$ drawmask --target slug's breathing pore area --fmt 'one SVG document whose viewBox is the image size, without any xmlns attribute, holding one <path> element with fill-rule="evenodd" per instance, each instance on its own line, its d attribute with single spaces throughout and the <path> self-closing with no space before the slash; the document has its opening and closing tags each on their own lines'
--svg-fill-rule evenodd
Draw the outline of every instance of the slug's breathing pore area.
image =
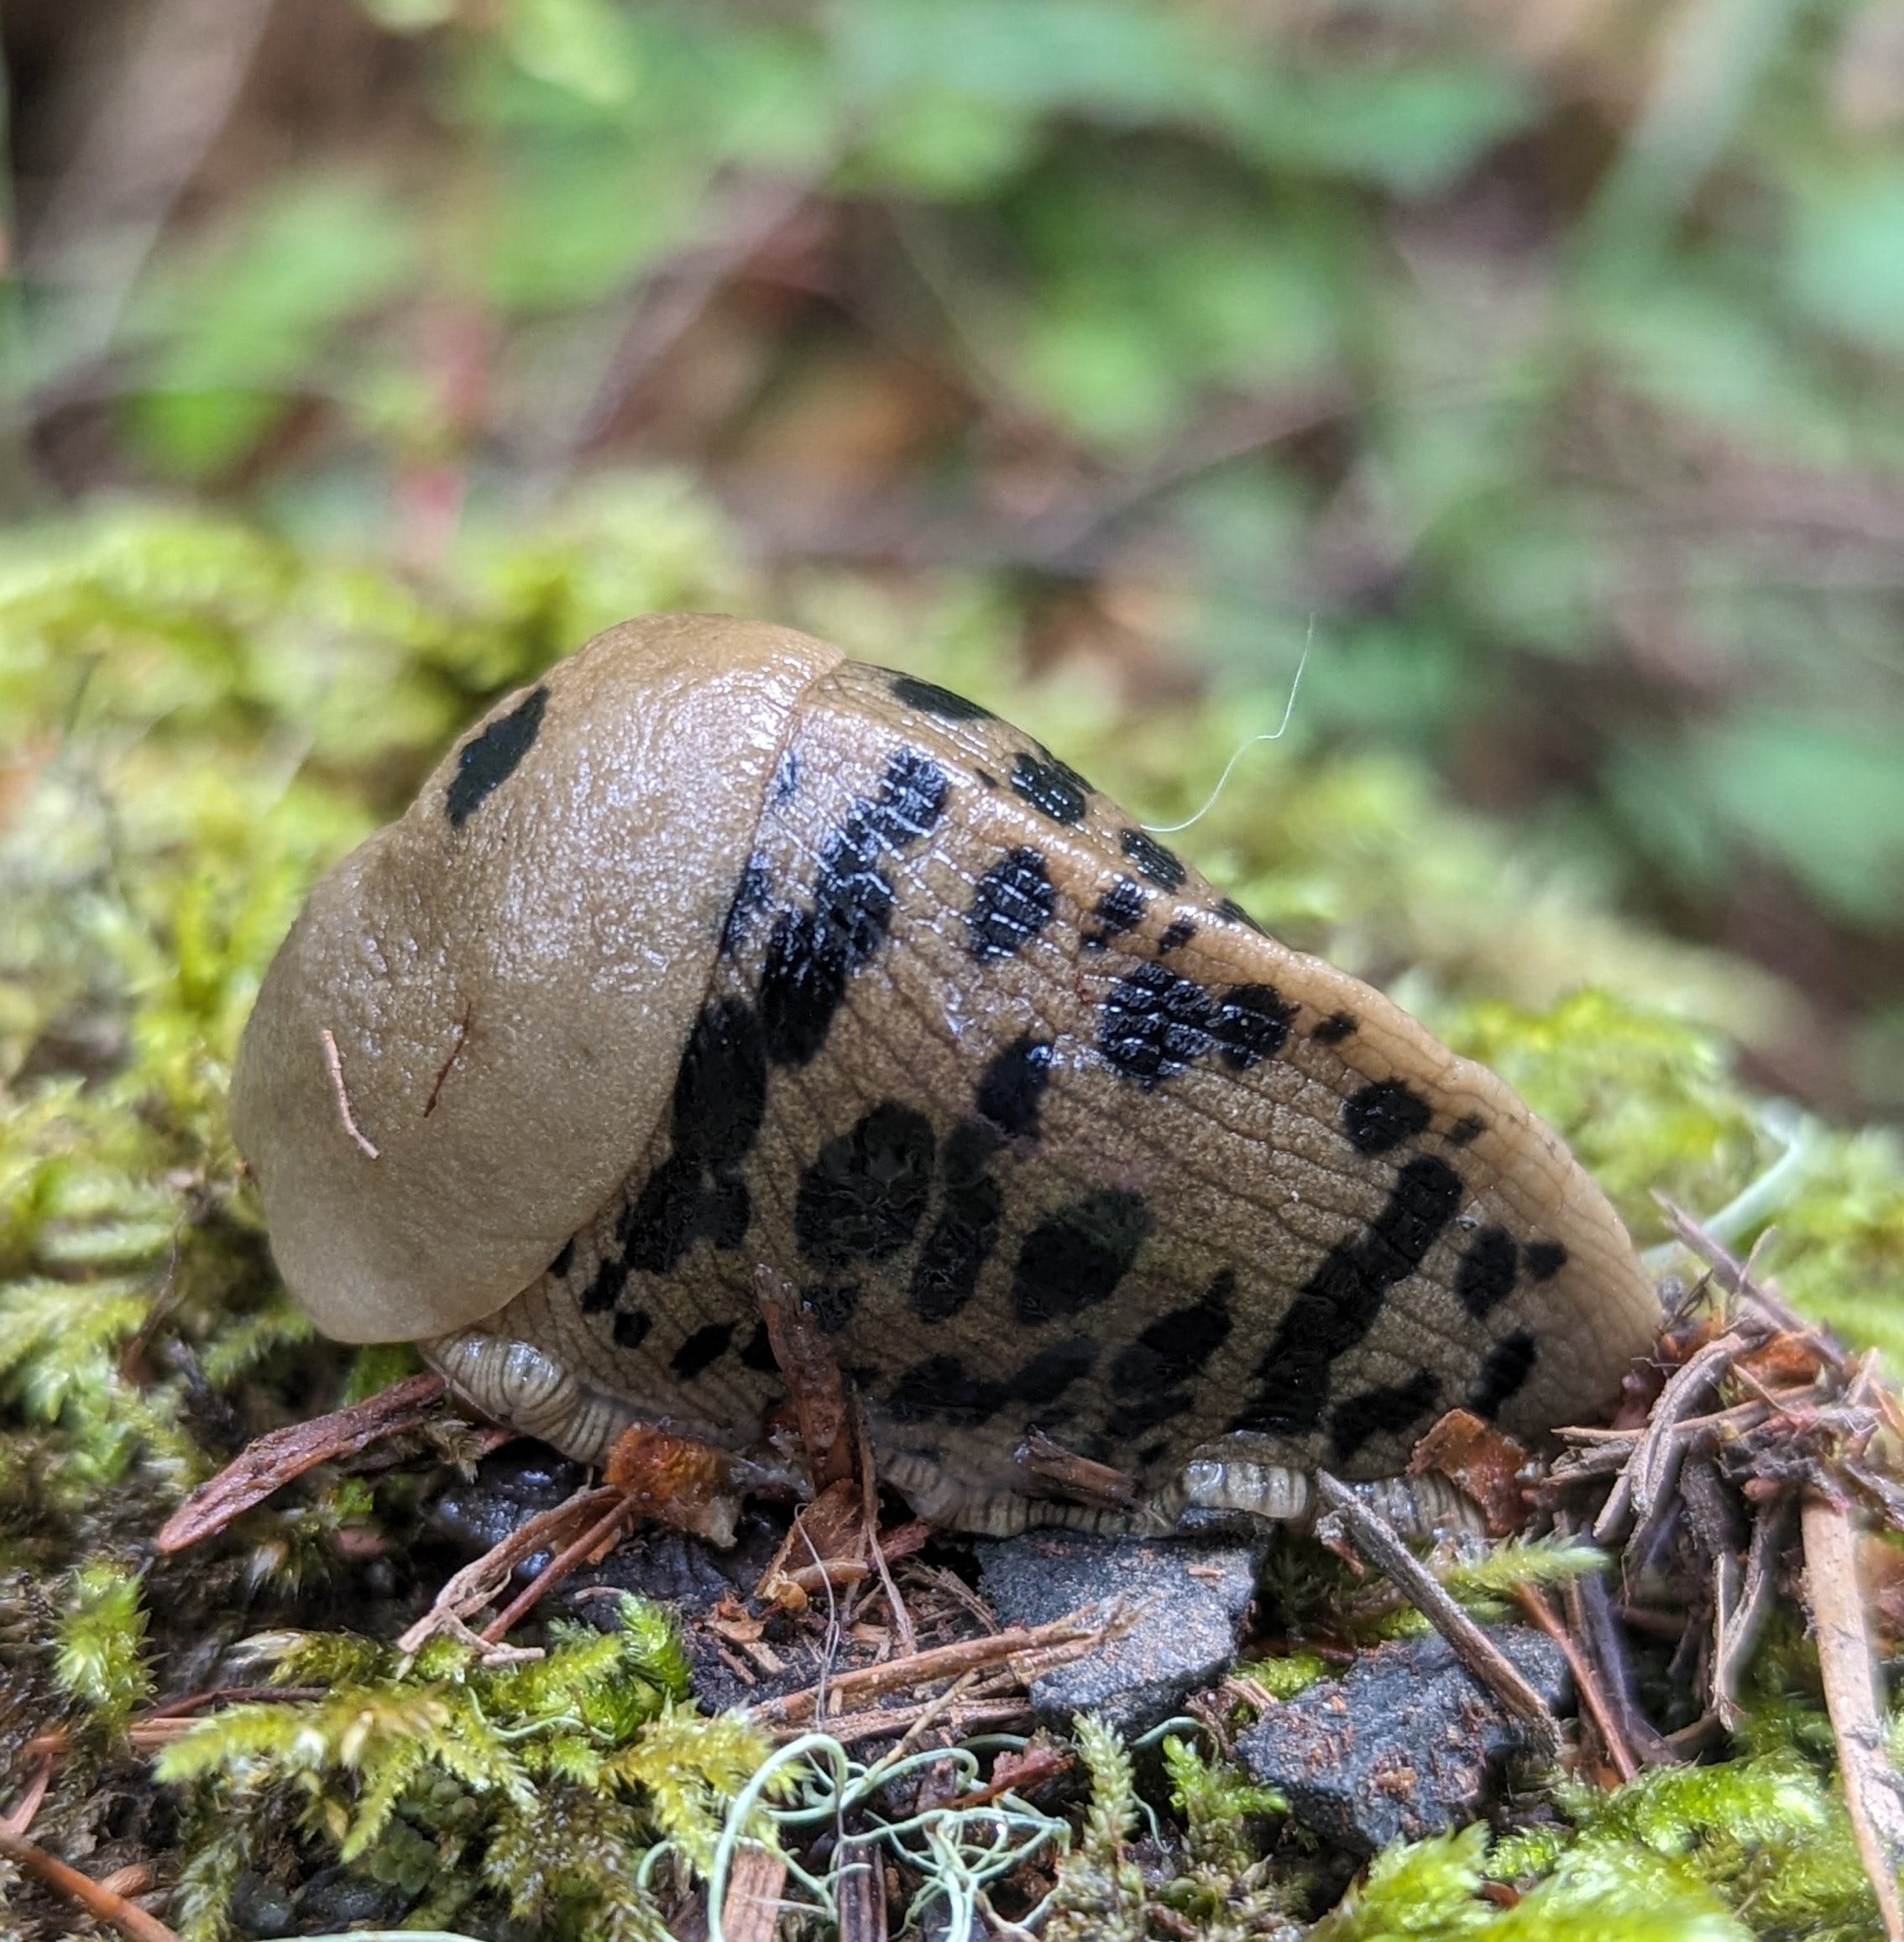
<svg viewBox="0 0 1904 1942">
<path fill-rule="evenodd" d="M 1525 1437 L 1603 1411 L 1659 1327 L 1657 1300 L 1614 1212 L 1557 1139 L 1493 1075 L 1457 1057 L 1371 987 L 1271 938 L 1049 751 L 964 698 L 780 629 L 715 616 L 665 615 L 615 628 L 500 705 L 449 753 L 410 809 L 319 883 L 271 968 L 239 1051 L 233 1128 L 258 1175 L 280 1269 L 322 1328 L 346 1340 L 419 1339 L 474 1401 L 592 1460 L 636 1416 L 747 1453 L 782 1390 L 753 1293 L 761 1264 L 792 1279 L 865 1399 L 882 1471 L 925 1515 L 958 1526 L 1007 1531 L 1032 1521 L 1167 1526 L 1187 1510 L 1295 1514 L 1317 1464 L 1355 1479 L 1393 1476 L 1434 1416 L 1458 1404 Z M 1114 1511 L 1054 1498 L 1019 1453 L 1034 1432 L 1132 1481 L 1131 1502 Z"/>
</svg>

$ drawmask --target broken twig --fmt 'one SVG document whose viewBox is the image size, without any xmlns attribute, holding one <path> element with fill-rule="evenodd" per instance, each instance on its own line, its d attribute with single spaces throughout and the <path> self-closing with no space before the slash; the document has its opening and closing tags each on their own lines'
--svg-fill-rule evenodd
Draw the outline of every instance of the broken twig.
<svg viewBox="0 0 1904 1942">
<path fill-rule="evenodd" d="M 1561 1735 L 1556 1718 L 1521 1672 L 1403 1542 L 1394 1529 L 1355 1493 L 1326 1472 L 1317 1470 L 1314 1479 L 1318 1501 L 1341 1518 L 1358 1547 L 1439 1631 L 1464 1667 L 1496 1697 L 1504 1709 L 1523 1729 L 1532 1751 L 1548 1764 L 1558 1757 Z"/>
<path fill-rule="evenodd" d="M 372 1442 L 426 1422 L 447 1385 L 442 1375 L 428 1371 L 406 1379 L 361 1403 L 305 1422 L 289 1425 L 255 1438 L 226 1468 L 193 1492 L 170 1517 L 154 1540 L 162 1555 L 180 1552 L 222 1528 L 234 1518 L 324 1460 L 358 1452 Z"/>
</svg>

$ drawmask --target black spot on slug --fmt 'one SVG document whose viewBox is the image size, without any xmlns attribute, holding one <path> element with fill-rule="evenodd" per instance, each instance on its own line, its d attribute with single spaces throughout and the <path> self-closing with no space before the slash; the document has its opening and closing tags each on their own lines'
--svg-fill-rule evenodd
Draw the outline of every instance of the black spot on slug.
<svg viewBox="0 0 1904 1942">
<path fill-rule="evenodd" d="M 770 1336 L 764 1322 L 758 1322 L 752 1333 L 737 1353 L 737 1358 L 745 1368 L 757 1373 L 777 1373 L 778 1364 L 773 1352 Z"/>
<path fill-rule="evenodd" d="M 1119 1075 L 1148 1089 L 1183 1069 L 1209 1049 L 1215 1012 L 1210 996 L 1198 982 L 1151 961 L 1117 979 L 1099 1012 L 1096 1050 Z"/>
<path fill-rule="evenodd" d="M 915 1421 L 934 1418 L 955 1427 L 976 1427 L 986 1422 L 1007 1400 L 1004 1383 L 973 1374 L 957 1356 L 939 1353 L 914 1365 L 902 1374 L 887 1398 L 887 1412 L 898 1421 Z"/>
<path fill-rule="evenodd" d="M 1420 1369 L 1405 1383 L 1375 1387 L 1346 1400 L 1331 1413 L 1329 1431 L 1333 1459 L 1337 1464 L 1347 1464 L 1372 1435 L 1404 1432 L 1420 1419 L 1434 1405 L 1440 1390 L 1440 1379 L 1426 1369 Z"/>
<path fill-rule="evenodd" d="M 1174 852 L 1138 828 L 1127 828 L 1120 832 L 1119 842 L 1124 855 L 1131 860 L 1141 875 L 1168 891 L 1174 892 L 1186 878 L 1186 867 Z"/>
<path fill-rule="evenodd" d="M 766 1065 L 759 1022 L 749 1006 L 730 998 L 709 1002 L 696 1018 L 677 1075 L 671 1110 L 674 1154 L 716 1169 L 736 1164 L 748 1154 L 759 1133 L 766 1103 Z"/>
<path fill-rule="evenodd" d="M 932 1126 L 922 1112 L 890 1101 L 866 1113 L 847 1133 L 827 1141 L 801 1177 L 794 1212 L 795 1233 L 803 1257 L 822 1266 L 839 1267 L 860 1259 L 885 1259 L 909 1244 L 927 1206 L 931 1184 L 934 1144 Z"/>
<path fill-rule="evenodd" d="M 783 751 L 776 769 L 772 785 L 772 798 L 777 803 L 784 803 L 791 799 L 798 790 L 800 769 L 800 760 L 797 749 L 788 746 Z"/>
<path fill-rule="evenodd" d="M 837 1333 L 852 1316 L 861 1295 L 858 1283 L 851 1280 L 829 1280 L 813 1285 L 803 1290 L 803 1301 L 824 1331 L 829 1333 Z"/>
<path fill-rule="evenodd" d="M 900 702 L 947 720 L 981 720 L 995 719 L 988 709 L 938 684 L 910 675 L 895 675 L 892 692 Z"/>
<path fill-rule="evenodd" d="M 823 1046 L 852 976 L 869 961 L 888 932 L 893 908 L 893 885 L 879 866 L 882 851 L 902 851 L 937 825 L 949 787 L 944 771 L 914 750 L 902 749 L 888 762 L 876 800 L 856 799 L 840 825 L 820 846 L 811 910 L 783 910 L 777 919 L 768 941 L 758 997 L 766 1056 L 776 1065 L 800 1065 L 809 1062 Z"/>
<path fill-rule="evenodd" d="M 614 1307 L 629 1278 L 629 1265 L 618 1254 L 604 1259 L 588 1285 L 578 1296 L 578 1305 L 583 1312 L 601 1312 Z"/>
<path fill-rule="evenodd" d="M 737 1248 L 744 1240 L 750 1212 L 747 1189 L 740 1179 L 720 1173 L 708 1180 L 698 1160 L 677 1153 L 658 1165 L 620 1217 L 617 1231 L 625 1269 L 657 1274 L 670 1273 L 699 1240 L 705 1238 L 719 1248 Z"/>
<path fill-rule="evenodd" d="M 1053 1055 L 1053 1042 L 1025 1034 L 1002 1050 L 989 1063 L 979 1085 L 975 1105 L 981 1117 L 1011 1137 L 1036 1139 L 1039 1102 L 1049 1078 Z"/>
<path fill-rule="evenodd" d="M 722 956 L 733 957 L 745 944 L 752 918 L 766 908 L 770 900 L 770 881 L 767 864 L 763 857 L 756 855 L 742 868 L 722 925 L 718 948 Z"/>
<path fill-rule="evenodd" d="M 1096 1342 L 1081 1336 L 1042 1348 L 1007 1381 L 1010 1400 L 1033 1405 L 1049 1405 L 1094 1366 L 1099 1350 Z"/>
<path fill-rule="evenodd" d="M 652 1319 L 646 1311 L 637 1307 L 617 1310 L 610 1330 L 617 1347 L 630 1350 L 639 1348 L 652 1328 Z"/>
<path fill-rule="evenodd" d="M 1514 1241 L 1504 1228 L 1492 1225 L 1477 1233 L 1459 1259 L 1455 1274 L 1455 1291 L 1467 1313 L 1480 1320 L 1512 1293 L 1518 1273 L 1518 1249 Z"/>
<path fill-rule="evenodd" d="M 1167 1390 L 1130 1398 L 1117 1404 L 1105 1420 L 1106 1437 L 1115 1445 L 1125 1445 L 1189 1411 L 1193 1406 L 1191 1398 L 1184 1390 Z M 1154 1458 L 1146 1457 L 1141 1462 L 1154 1461 Z"/>
<path fill-rule="evenodd" d="M 919 1250 L 908 1286 L 913 1309 L 924 1322 L 944 1322 L 962 1309 L 976 1291 L 979 1277 L 996 1243 L 1003 1211 L 1003 1192 L 986 1168 L 998 1144 L 997 1137 L 986 1128 L 967 1120 L 955 1128 L 945 1142 L 940 1165 L 941 1209 Z"/>
<path fill-rule="evenodd" d="M 562 1245 L 546 1271 L 549 1276 L 557 1280 L 565 1280 L 573 1263 L 574 1243 L 573 1237 Z"/>
<path fill-rule="evenodd" d="M 1253 915 L 1233 898 L 1224 897 L 1213 907 L 1215 914 L 1226 922 L 1244 925 L 1260 933 L 1263 928 Z"/>
<path fill-rule="evenodd" d="M 1041 759 L 1023 751 L 1017 756 L 1010 779 L 1012 789 L 1043 815 L 1061 824 L 1074 824 L 1081 819 L 1085 811 L 1090 786 L 1077 772 L 1054 758 Z"/>
<path fill-rule="evenodd" d="M 1220 1002 L 1210 1034 L 1221 1050 L 1222 1061 L 1233 1070 L 1246 1070 L 1262 1059 L 1274 1056 L 1286 1041 L 1296 1007 L 1283 998 L 1274 987 L 1262 983 L 1234 987 Z"/>
<path fill-rule="evenodd" d="M 931 832 L 941 819 L 949 788 L 949 779 L 939 765 L 917 750 L 903 746 L 889 759 L 882 776 L 881 792 L 870 813 L 870 824 L 879 840 L 893 851 L 902 851 Z"/>
<path fill-rule="evenodd" d="M 1322 1044 L 1334 1044 L 1344 1041 L 1358 1029 L 1359 1023 L 1354 1015 L 1345 1010 L 1338 1010 L 1310 1029 L 1309 1035 L 1311 1039 Z"/>
<path fill-rule="evenodd" d="M 669 1364 L 674 1374 L 683 1381 L 694 1379 L 727 1352 L 735 1326 L 730 1322 L 709 1323 L 689 1335 L 677 1349 Z"/>
<path fill-rule="evenodd" d="M 1160 955 L 1166 954 L 1190 941 L 1196 935 L 1196 926 L 1191 919 L 1180 917 L 1169 925 L 1159 938 L 1158 949 Z"/>
<path fill-rule="evenodd" d="M 1420 1134 L 1428 1125 L 1432 1113 L 1427 1102 L 1401 1080 L 1387 1080 L 1367 1085 L 1345 1101 L 1343 1117 L 1345 1134 L 1358 1152 L 1370 1156 L 1385 1154 Z"/>
<path fill-rule="evenodd" d="M 1455 1170 L 1436 1156 L 1420 1155 L 1402 1166 L 1383 1208 L 1361 1234 L 1331 1248 L 1298 1290 L 1255 1371 L 1258 1392 L 1233 1422 L 1232 1428 L 1275 1434 L 1310 1434 L 1320 1426 L 1328 1402 L 1331 1363 L 1364 1339 L 1380 1314 L 1389 1290 L 1414 1274 L 1457 1212 L 1465 1189 Z"/>
<path fill-rule="evenodd" d="M 1228 1337 L 1233 1323 L 1229 1306 L 1235 1292 L 1236 1275 L 1226 1268 L 1217 1273 L 1203 1296 L 1195 1304 L 1172 1311 L 1150 1322 L 1134 1342 L 1119 1352 L 1109 1371 L 1112 1390 L 1119 1397 L 1137 1397 L 1183 1385 L 1200 1372 Z"/>
<path fill-rule="evenodd" d="M 1073 1315 L 1108 1299 L 1129 1269 L 1153 1222 L 1141 1196 L 1124 1189 L 1096 1190 L 1051 1213 L 1024 1238 L 1015 1268 L 1013 1288 L 1014 1309 L 1019 1322 L 1029 1326 Z"/>
<path fill-rule="evenodd" d="M 1469 1144 L 1484 1130 L 1484 1123 L 1477 1116 L 1470 1114 L 1463 1116 L 1452 1123 L 1445 1136 L 1449 1144 L 1459 1148 Z"/>
<path fill-rule="evenodd" d="M 1489 1348 L 1475 1386 L 1467 1399 L 1467 1406 L 1476 1414 L 1491 1421 L 1524 1385 L 1538 1359 L 1538 1347 L 1532 1332 L 1521 1328 L 1503 1337 Z"/>
<path fill-rule="evenodd" d="M 996 791 L 1001 785 L 997 777 L 984 768 L 975 767 L 974 774 L 983 788 L 989 791 Z"/>
<path fill-rule="evenodd" d="M 1134 929 L 1143 919 L 1147 899 L 1144 892 L 1133 879 L 1119 876 L 1100 896 L 1092 913 L 1101 929 L 1084 934 L 1082 941 L 1089 948 L 1101 949 L 1111 939 Z"/>
<path fill-rule="evenodd" d="M 1540 1241 L 1529 1243 L 1524 1250 L 1525 1263 L 1530 1277 L 1539 1283 L 1550 1280 L 1565 1266 L 1569 1257 L 1566 1248 L 1559 1243 Z"/>
<path fill-rule="evenodd" d="M 984 1423 L 1010 1402 L 1046 1408 L 1094 1366 L 1099 1346 L 1088 1337 L 1077 1337 L 1043 1348 L 1014 1374 L 1003 1379 L 976 1376 L 958 1358 L 946 1353 L 930 1358 L 904 1372 L 887 1400 L 888 1412 L 900 1421 L 935 1418 L 953 1426 L 970 1427 Z"/>
<path fill-rule="evenodd" d="M 458 751 L 457 772 L 446 788 L 445 811 L 451 826 L 459 828 L 494 790 L 511 775 L 535 741 L 545 712 L 549 693 L 547 684 L 536 687 L 510 712 L 492 721 Z"/>
<path fill-rule="evenodd" d="M 976 885 L 972 903 L 966 914 L 969 952 L 976 959 L 1009 956 L 1038 936 L 1049 920 L 1055 906 L 1055 890 L 1048 875 L 1043 854 L 1035 849 L 1020 845 L 1010 851 L 981 876 Z"/>
</svg>

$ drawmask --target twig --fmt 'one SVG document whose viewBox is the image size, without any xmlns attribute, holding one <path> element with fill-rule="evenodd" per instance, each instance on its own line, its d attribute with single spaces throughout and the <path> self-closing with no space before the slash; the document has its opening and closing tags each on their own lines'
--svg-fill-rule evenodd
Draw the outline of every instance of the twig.
<svg viewBox="0 0 1904 1942">
<path fill-rule="evenodd" d="M 608 1486 L 579 1491 L 559 1505 L 526 1520 L 479 1558 L 460 1569 L 440 1589 L 431 1607 L 397 1641 L 400 1651 L 413 1655 L 452 1618 L 458 1620 L 496 1600 L 518 1562 L 548 1545 L 554 1545 L 580 1521 L 597 1518 L 604 1508 L 619 1501 L 623 1494 Z"/>
<path fill-rule="evenodd" d="M 379 1149 L 358 1128 L 351 1109 L 343 1070 L 340 1054 L 333 1035 L 329 1028 L 322 1028 L 321 1033 L 327 1068 L 342 1123 L 348 1134 L 361 1151 L 373 1161 L 380 1158 Z"/>
<path fill-rule="evenodd" d="M 1632 1779 L 1638 1772 L 1638 1763 L 1589 1660 L 1576 1644 L 1568 1630 L 1557 1620 L 1537 1586 L 1525 1583 L 1514 1587 L 1516 1601 L 1531 1621 L 1555 1643 L 1567 1661 L 1583 1709 L 1593 1720 L 1621 1782 Z"/>
<path fill-rule="evenodd" d="M 632 1491 L 619 1494 L 618 1500 L 578 1537 L 552 1559 L 515 1599 L 482 1630 L 480 1636 L 486 1645 L 500 1645 L 511 1628 L 534 1607 L 547 1592 L 600 1550 L 644 1507 L 641 1494 Z"/>
<path fill-rule="evenodd" d="M 1640 1708 L 1634 1694 L 1622 1627 L 1632 1620 L 1625 1612 L 1616 1613 L 1603 1579 L 1589 1573 L 1567 1578 L 1561 1594 L 1571 1626 L 1582 1641 L 1603 1683 L 1603 1694 L 1616 1714 L 1624 1740 L 1643 1766 L 1675 1764 L 1676 1755 Z M 1559 1528 L 1572 1534 L 1570 1524 L 1563 1521 Z"/>
<path fill-rule="evenodd" d="M 1739 1261 L 1684 1210 L 1662 1195 L 1655 1194 L 1669 1232 L 1709 1268 L 1715 1280 L 1728 1292 L 1758 1311 L 1759 1318 L 1772 1329 L 1799 1334 L 1818 1350 L 1822 1358 L 1836 1365 L 1844 1359 L 1814 1324 L 1797 1313 L 1781 1297 L 1752 1278 L 1748 1264 Z"/>
<path fill-rule="evenodd" d="M 4 1817 L 0 1819 L 0 1829 L 18 1838 L 24 1838 L 29 1832 L 50 1784 L 54 1770 L 54 1756 L 50 1752 L 41 1754 L 27 1777 L 19 1798 Z"/>
<path fill-rule="evenodd" d="M 195 1490 L 170 1517 L 154 1542 L 162 1555 L 180 1552 L 222 1528 L 235 1517 L 324 1460 L 359 1451 L 371 1442 L 426 1421 L 446 1387 L 442 1376 L 426 1371 L 407 1379 L 361 1403 L 305 1422 L 289 1425 L 254 1439 L 222 1471 Z"/>
<path fill-rule="evenodd" d="M 1651 1415 L 1592 1532 L 1595 1542 L 1607 1546 L 1622 1536 L 1635 1517 L 1645 1526 L 1655 1508 L 1664 1502 L 1684 1456 L 1687 1441 L 1683 1421 L 1714 1388 L 1729 1363 L 1748 1346 L 1743 1335 L 1730 1332 L 1706 1344 L 1673 1374 L 1654 1405 Z"/>
<path fill-rule="evenodd" d="M 1789 1494 L 1760 1509 L 1755 1520 L 1745 1567 L 1743 1593 L 1730 1611 L 1722 1606 L 1715 1613 L 1716 1636 L 1712 1680 L 1712 1700 L 1718 1714 L 1729 1730 L 1735 1730 L 1745 1717 L 1737 1697 L 1738 1684 L 1750 1664 L 1775 1604 L 1777 1560 L 1791 1535 L 1792 1500 Z"/>
<path fill-rule="evenodd" d="M 1812 1614 L 1827 1705 L 1836 1740 L 1841 1781 L 1860 1854 L 1878 1903 L 1888 1942 L 1904 1942 L 1904 1902 L 1900 1897 L 1896 1874 L 1904 1860 L 1904 1793 L 1888 1758 L 1875 1668 L 1856 1568 L 1855 1536 L 1848 1505 L 1815 1488 L 1806 1491 L 1801 1510 L 1807 1600 Z"/>
<path fill-rule="evenodd" d="M 903 1733 L 933 1702 L 923 1701 L 915 1705 L 871 1709 L 827 1718 L 823 1730 L 845 1746 Z M 1021 1695 L 986 1699 L 969 1697 L 957 1709 L 957 1729 L 962 1735 L 974 1731 L 1002 1730 L 1032 1716 L 1029 1699 Z M 775 1738 L 789 1740 L 813 1730 L 806 1721 L 782 1723 L 765 1721 Z"/>
<path fill-rule="evenodd" d="M 176 1932 L 112 1889 L 55 1857 L 36 1844 L 7 1829 L 0 1828 L 0 1854 L 83 1908 L 92 1918 L 109 1924 L 133 1942 L 180 1942 Z"/>
<path fill-rule="evenodd" d="M 965 1641 L 834 1676 L 826 1685 L 829 1697 L 855 1700 L 957 1678 L 970 1671 L 1014 1662 L 1032 1654 L 1053 1654 L 1050 1663 L 1063 1663 L 1085 1655 L 1113 1633 L 1113 1619 L 1095 1626 L 1081 1623 L 1075 1615 L 1037 1626 L 1014 1629 L 988 1636 Z M 812 1718 L 817 1695 L 814 1689 L 807 1689 L 768 1702 L 757 1710 L 756 1717 L 767 1724 L 780 1724 Z"/>
<path fill-rule="evenodd" d="M 851 1420 L 845 1379 L 825 1335 L 790 1281 L 764 1264 L 756 1267 L 754 1278 L 756 1300 L 773 1353 L 792 1400 L 814 1491 L 850 1477 L 852 1470 Z"/>
<path fill-rule="evenodd" d="M 874 1451 L 862 1400 L 855 1394 L 853 1398 L 853 1422 L 860 1473 L 862 1516 L 866 1541 L 898 1636 L 901 1656 L 910 1657 L 918 1653 L 917 1636 L 911 1616 L 892 1573 L 880 1533 L 878 1488 Z"/>
<path fill-rule="evenodd" d="M 730 1869 L 721 1909 L 721 1928 L 727 1942 L 772 1942 L 782 1911 L 781 1895 L 788 1873 L 785 1860 L 772 1849 L 749 1841 L 740 1845 Z"/>
<path fill-rule="evenodd" d="M 1467 1672 L 1494 1694 L 1508 1714 L 1520 1725 L 1535 1754 L 1548 1764 L 1557 1759 L 1561 1739 L 1557 1719 L 1522 1673 L 1404 1543 L 1389 1525 L 1351 1489 L 1325 1471 L 1317 1470 L 1314 1481 L 1318 1500 L 1341 1519 L 1358 1547 L 1436 1627 Z"/>
</svg>

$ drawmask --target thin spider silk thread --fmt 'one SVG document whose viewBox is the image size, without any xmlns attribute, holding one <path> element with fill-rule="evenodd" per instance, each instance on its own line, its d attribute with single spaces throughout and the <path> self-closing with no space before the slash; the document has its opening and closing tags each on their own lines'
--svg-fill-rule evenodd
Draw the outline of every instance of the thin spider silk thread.
<svg viewBox="0 0 1904 1942">
<path fill-rule="evenodd" d="M 1204 818 L 1216 803 L 1238 762 L 1246 752 L 1258 743 L 1280 739 L 1289 725 L 1300 687 L 1314 641 L 1315 618 L 1312 614 L 1297 669 L 1293 679 L 1284 711 L 1278 729 L 1248 737 L 1236 748 L 1204 804 L 1189 818 L 1173 824 L 1142 824 L 1140 827 L 1147 833 L 1155 835 L 1177 833 L 1190 828 Z"/>
</svg>

